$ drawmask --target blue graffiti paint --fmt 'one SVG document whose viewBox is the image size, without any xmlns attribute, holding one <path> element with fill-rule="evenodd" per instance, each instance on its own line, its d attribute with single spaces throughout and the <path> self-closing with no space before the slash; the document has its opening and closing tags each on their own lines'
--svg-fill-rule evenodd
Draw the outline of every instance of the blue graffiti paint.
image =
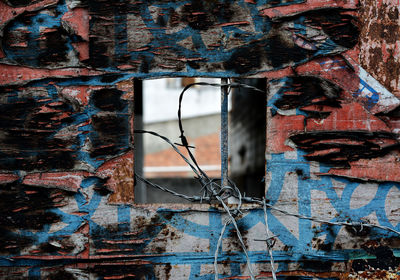
<svg viewBox="0 0 400 280">
<path fill-rule="evenodd" d="M 117 209 L 118 215 L 118 225 L 119 229 L 117 230 L 121 231 L 126 232 L 130 230 L 130 217 L 131 219 L 130 210 L 130 206 L 120 205 L 122 206 L 118 206 L 118 211 Z"/>
<path fill-rule="evenodd" d="M 28 274 L 28 279 L 31 280 L 29 279 L 37 280 L 35 279 L 40 279 L 41 275 L 40 271 L 40 267 L 32 267 L 31 269 L 30 267 Z"/>
<path fill-rule="evenodd" d="M 359 83 L 360 81 L 360 89 L 353 93 L 353 96 L 357 97 L 366 91 L 369 91 L 369 94 L 364 94 L 363 97 L 367 99 L 366 100 L 365 105 L 366 105 L 368 110 L 372 109 L 379 101 L 380 97 L 378 92 L 370 85 L 367 82 L 360 78 Z"/>
<path fill-rule="evenodd" d="M 9 108 L 16 105 L 16 109 L 21 104 L 31 102 L 36 102 L 30 106 L 33 108 L 22 113 L 21 119 L 29 119 L 28 116 L 51 103 L 61 102 L 64 110 L 68 117 L 53 123 L 53 132 L 46 137 L 50 142 L 56 135 L 61 130 L 68 127 L 77 127 L 78 133 L 76 136 L 76 141 L 71 142 L 67 148 L 72 157 L 90 167 L 90 171 L 96 169 L 104 163 L 107 157 L 103 155 L 94 155 L 87 151 L 86 147 L 89 141 L 95 141 L 100 138 L 99 133 L 93 126 L 92 119 L 103 111 L 96 107 L 91 97 L 87 106 L 84 106 L 77 111 L 69 102 L 63 99 L 57 87 L 63 87 L 81 85 L 99 86 L 103 85 L 108 87 L 111 83 L 100 82 L 101 76 L 100 77 L 64 79 L 57 80 L 45 79 L 29 83 L 24 87 L 6 92 L 7 102 L 0 105 L 5 108 Z M 115 146 L 120 155 L 131 148 L 130 137 L 130 114 L 129 101 L 121 100 L 122 107 L 115 111 L 114 115 L 118 118 L 120 127 L 124 127 L 123 133 L 127 137 L 119 137 Z M 27 157 L 37 156 L 46 152 L 39 150 L 24 150 L 23 155 Z M 36 89 L 47 92 L 47 96 L 21 94 L 27 90 L 35 93 Z M 8 156 L 8 161 L 12 161 L 13 157 Z M 49 170 L 55 170 L 50 167 Z M 5 160 L 6 156 L 2 158 Z"/>
<path fill-rule="evenodd" d="M 307 180 L 298 179 L 299 204 L 299 213 L 306 216 L 312 216 L 310 209 L 311 201 L 311 190 L 317 190 L 325 193 L 331 205 L 338 213 L 331 221 L 334 222 L 352 221 L 356 223 L 362 221 L 366 217 L 374 213 L 377 215 L 379 225 L 386 226 L 398 230 L 400 226 L 393 227 L 387 217 L 385 210 L 385 202 L 391 188 L 395 187 L 399 189 L 399 184 L 395 183 L 381 183 L 377 188 L 377 192 L 374 197 L 369 203 L 358 209 L 352 209 L 350 206 L 352 195 L 356 188 L 363 187 L 363 183 L 352 182 L 344 178 L 334 178 L 346 185 L 340 198 L 334 189 L 330 176 L 323 176 L 317 180 L 309 179 L 309 167 L 303 153 L 298 152 L 298 160 L 285 159 L 282 154 L 273 154 L 271 160 L 267 162 L 267 171 L 271 172 L 272 176 L 272 180 L 267 193 L 267 197 L 271 199 L 272 205 L 277 200 L 283 187 L 285 174 L 298 170 L 302 170 Z M 309 221 L 300 220 L 300 237 L 299 244 L 293 250 L 304 250 L 303 245 L 309 243 L 314 235 Z M 322 225 L 315 228 L 314 232 L 319 232 L 318 236 L 328 235 L 326 243 L 334 243 L 336 237 L 340 227 L 330 227 Z M 380 229 L 373 228 L 371 234 L 371 238 L 395 236 L 394 234 Z M 271 216 L 271 223 L 270 228 L 276 234 L 280 234 L 285 231 L 281 226 L 276 230 L 273 229 L 280 223 Z M 321 165 L 321 172 L 326 172 L 330 166 Z"/>
<path fill-rule="evenodd" d="M 235 40 L 240 37 L 242 43 L 240 47 L 226 48 L 222 44 L 213 47 L 207 46 L 201 28 L 197 29 L 189 24 L 173 28 L 166 28 L 160 21 L 166 23 L 180 11 L 193 3 L 186 1 L 167 3 L 161 3 L 154 1 L 143 3 L 138 3 L 129 8 L 139 12 L 135 16 L 140 17 L 140 21 L 144 23 L 146 30 L 151 35 L 151 41 L 144 45 L 139 50 L 127 50 L 125 46 L 126 32 L 121 30 L 121 26 L 128 29 L 136 27 L 120 22 L 125 18 L 120 14 L 115 14 L 115 27 L 114 46 L 109 47 L 113 49 L 112 53 L 113 61 L 108 61 L 109 65 L 102 67 L 108 71 L 119 71 L 118 66 L 122 64 L 131 64 L 138 68 L 133 75 L 137 77 L 151 77 L 164 76 L 167 72 L 169 76 L 194 76 L 233 77 L 239 75 L 238 70 L 222 66 L 226 62 L 235 58 L 244 48 L 262 49 L 262 53 L 269 54 L 272 50 L 268 36 L 273 24 L 270 18 L 260 15 L 259 9 L 302 3 L 305 1 L 285 1 L 273 2 L 258 1 L 254 4 L 240 0 L 233 3 L 249 13 L 254 30 L 248 31 L 237 26 L 229 25 L 220 27 L 222 36 L 224 41 Z M 336 52 L 341 48 L 333 41 L 328 38 L 323 42 L 319 42 L 313 53 L 301 58 L 296 58 L 294 65 L 303 63 L 313 58 Z M 162 57 L 166 62 L 173 58 L 167 55 L 156 55 L 162 48 L 175 56 L 187 59 L 199 59 L 198 63 L 185 63 L 181 65 L 175 60 L 176 68 L 158 71 L 152 68 L 158 63 L 156 59 Z M 306 17 L 300 17 L 294 20 L 299 35 L 305 33 L 308 27 Z M 203 72 L 198 65 L 211 65 L 220 64 L 221 71 Z M 193 41 L 193 48 L 189 49 L 180 45 L 181 40 L 189 38 Z M 285 63 L 281 65 L 264 65 L 267 70 L 274 70 L 289 66 Z M 155 18 L 149 7 L 162 9 L 162 13 Z M 226 23 L 226 18 L 218 16 L 214 26 Z M 95 34 L 94 22 L 98 23 L 98 19 L 93 17 L 91 29 Z M 255 73 L 263 69 L 248 69 L 247 74 Z M 96 52 L 94 45 L 91 51 Z M 96 7 L 93 12 L 96 13 Z"/>
<path fill-rule="evenodd" d="M 57 5 L 48 8 L 44 8 L 36 13 L 24 13 L 11 20 L 4 29 L 5 36 L 11 36 L 3 43 L 3 50 L 7 58 L 20 64 L 35 67 L 46 67 L 48 62 L 43 63 L 43 61 L 48 61 L 49 57 L 56 55 L 62 50 L 50 49 L 46 43 L 56 43 L 51 41 L 55 39 L 48 38 L 44 30 L 57 30 L 51 34 L 56 34 L 56 37 L 65 41 L 63 45 L 65 56 L 74 51 L 72 44 L 80 40 L 76 35 L 72 34 L 66 36 L 67 32 L 63 27 L 61 18 L 68 10 L 64 1 L 60 1 Z M 16 34 L 20 39 L 22 44 L 26 44 L 26 46 L 12 46 L 14 39 L 12 34 Z"/>
</svg>

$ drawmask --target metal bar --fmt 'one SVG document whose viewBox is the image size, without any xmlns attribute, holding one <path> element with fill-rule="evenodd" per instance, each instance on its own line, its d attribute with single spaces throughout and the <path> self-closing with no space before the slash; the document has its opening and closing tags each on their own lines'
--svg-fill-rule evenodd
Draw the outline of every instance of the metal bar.
<svg viewBox="0 0 400 280">
<path fill-rule="evenodd" d="M 135 78 L 134 83 L 134 124 L 134 130 L 142 130 L 143 128 L 143 81 Z M 144 151 L 143 134 L 138 133 L 133 136 L 134 138 L 134 171 L 138 174 L 143 174 L 144 166 Z M 147 203 L 147 186 L 141 181 L 136 181 L 134 189 L 134 199 L 136 203 Z"/>
<path fill-rule="evenodd" d="M 221 89 L 221 139 L 220 143 L 221 147 L 221 176 L 222 186 L 228 186 L 228 129 L 228 86 L 222 86 Z M 228 78 L 222 78 L 221 81 L 222 84 L 228 84 Z"/>
</svg>

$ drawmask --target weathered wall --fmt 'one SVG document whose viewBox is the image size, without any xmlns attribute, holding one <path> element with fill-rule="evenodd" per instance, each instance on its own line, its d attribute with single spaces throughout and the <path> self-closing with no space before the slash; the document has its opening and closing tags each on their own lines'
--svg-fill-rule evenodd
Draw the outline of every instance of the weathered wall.
<svg viewBox="0 0 400 280">
<path fill-rule="evenodd" d="M 133 77 L 178 76 L 256 76 L 269 78 L 267 110 L 267 198 L 269 202 L 267 214 L 270 234 L 276 235 L 272 254 L 278 275 L 292 279 L 298 277 L 344 279 L 397 277 L 399 237 L 395 230 L 399 231 L 398 115 L 395 109 L 400 103 L 395 96 L 398 92 L 396 33 L 398 1 L 313 0 L 273 1 L 118 1 L 35 1 L 1 0 L 0 5 L 1 48 L 0 53 L 0 154 L 1 236 L 0 278 L 8 279 L 213 279 L 214 254 L 227 216 L 221 205 L 133 205 L 133 180 L 132 123 Z M 270 257 L 265 243 L 266 235 L 263 208 L 255 204 L 244 207 L 236 219 L 255 274 L 260 278 L 271 277 Z M 246 257 L 238 241 L 236 229 L 230 223 L 222 237 L 222 247 L 218 256 L 219 277 L 232 279 L 247 278 Z M 378 45 L 386 46 L 380 55 Z M 305 219 L 313 215 L 320 219 Z M 280 212 L 273 207 L 289 212 Z"/>
</svg>

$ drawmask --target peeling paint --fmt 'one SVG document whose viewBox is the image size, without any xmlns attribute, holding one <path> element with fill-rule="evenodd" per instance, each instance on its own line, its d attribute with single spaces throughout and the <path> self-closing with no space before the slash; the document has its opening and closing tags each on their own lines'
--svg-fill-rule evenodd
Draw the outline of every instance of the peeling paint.
<svg viewBox="0 0 400 280">
<path fill-rule="evenodd" d="M 189 76 L 238 77 L 264 77 L 268 79 L 266 177 L 266 198 L 275 207 L 305 216 L 314 216 L 333 222 L 354 222 L 353 226 L 330 225 L 267 210 L 269 229 L 275 240 L 272 253 L 278 276 L 287 279 L 398 279 L 400 244 L 398 236 L 381 228 L 364 226 L 366 222 L 399 231 L 400 178 L 398 174 L 400 127 L 399 116 L 398 47 L 398 1 L 343 0 L 191 1 L 104 1 L 0 0 L 0 198 L 0 279 L 214 279 L 214 255 L 226 217 L 221 206 L 213 205 L 134 205 L 133 108 L 133 78 Z M 255 205 L 246 205 L 236 219 L 257 278 L 272 277 L 266 243 L 264 211 Z M 219 279 L 249 279 L 245 256 L 236 237 L 236 229 L 230 223 L 222 237 L 222 246 L 218 255 Z"/>
</svg>

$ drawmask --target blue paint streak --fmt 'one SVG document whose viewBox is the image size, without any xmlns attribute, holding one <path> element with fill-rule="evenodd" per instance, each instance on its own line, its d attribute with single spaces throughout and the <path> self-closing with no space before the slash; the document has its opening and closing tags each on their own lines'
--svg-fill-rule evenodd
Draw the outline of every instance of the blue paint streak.
<svg viewBox="0 0 400 280">
<path fill-rule="evenodd" d="M 206 252 L 185 252 L 183 253 L 176 253 L 172 254 L 168 253 L 157 255 L 150 254 L 148 255 L 140 255 L 141 260 L 146 261 L 150 261 L 156 263 L 169 263 L 172 265 L 179 265 L 188 264 L 193 265 L 210 264 L 214 264 L 214 255 Z M 7 258 L 0 257 L 0 266 L 34 266 L 61 265 L 78 263 L 81 261 L 71 256 L 71 258 L 51 260 L 45 260 L 26 258 L 27 259 L 21 258 L 11 260 Z M 362 259 L 368 255 L 362 250 L 345 250 L 326 252 L 314 250 L 312 255 L 307 255 L 307 260 L 320 260 L 329 259 L 333 261 L 344 261 L 349 260 L 349 256 L 358 254 Z M 273 251 L 275 261 L 291 261 L 296 260 L 303 256 L 302 252 Z M 228 261 L 242 263 L 246 263 L 246 258 L 244 253 L 238 252 L 239 253 L 234 252 L 231 254 L 225 254 L 219 257 L 219 261 Z M 249 255 L 251 263 L 256 263 L 269 261 L 269 259 L 267 251 L 250 251 Z M 400 252 L 398 249 L 394 249 L 394 253 L 397 254 Z"/>
<path fill-rule="evenodd" d="M 130 208 L 129 206 L 121 205 L 123 206 L 118 206 L 118 231 L 121 232 L 128 232 L 130 229 Z"/>
<path fill-rule="evenodd" d="M 15 61 L 23 61 L 23 64 L 35 67 L 39 67 L 39 58 L 47 53 L 47 51 L 51 52 L 56 50 L 48 50 L 39 44 L 40 39 L 43 35 L 41 33 L 41 29 L 50 28 L 63 28 L 61 22 L 61 18 L 68 10 L 65 1 L 61 1 L 55 8 L 50 8 L 40 11 L 36 14 L 29 17 L 30 25 L 18 21 L 20 16 L 11 21 L 7 27 L 7 32 L 20 32 L 25 29 L 30 33 L 26 33 L 27 39 L 26 38 L 27 47 L 19 48 L 11 48 L 6 45 L 4 46 L 3 50 L 7 57 L 8 58 Z M 66 44 L 64 45 L 67 49 L 67 52 L 73 51 L 72 43 L 76 41 L 75 36 L 66 37 Z"/>
<path fill-rule="evenodd" d="M 357 93 L 361 93 L 366 87 L 372 94 L 371 96 L 365 96 L 367 99 L 367 108 L 370 109 L 374 107 L 379 101 L 380 97 L 378 92 L 363 80 L 360 77 L 360 83 L 363 87 L 361 91 L 360 89 Z"/>
<path fill-rule="evenodd" d="M 35 267 L 30 268 L 28 274 L 28 279 L 30 280 L 34 280 L 41 279 L 41 272 L 40 267 L 39 267 L 33 266 Z"/>
</svg>

